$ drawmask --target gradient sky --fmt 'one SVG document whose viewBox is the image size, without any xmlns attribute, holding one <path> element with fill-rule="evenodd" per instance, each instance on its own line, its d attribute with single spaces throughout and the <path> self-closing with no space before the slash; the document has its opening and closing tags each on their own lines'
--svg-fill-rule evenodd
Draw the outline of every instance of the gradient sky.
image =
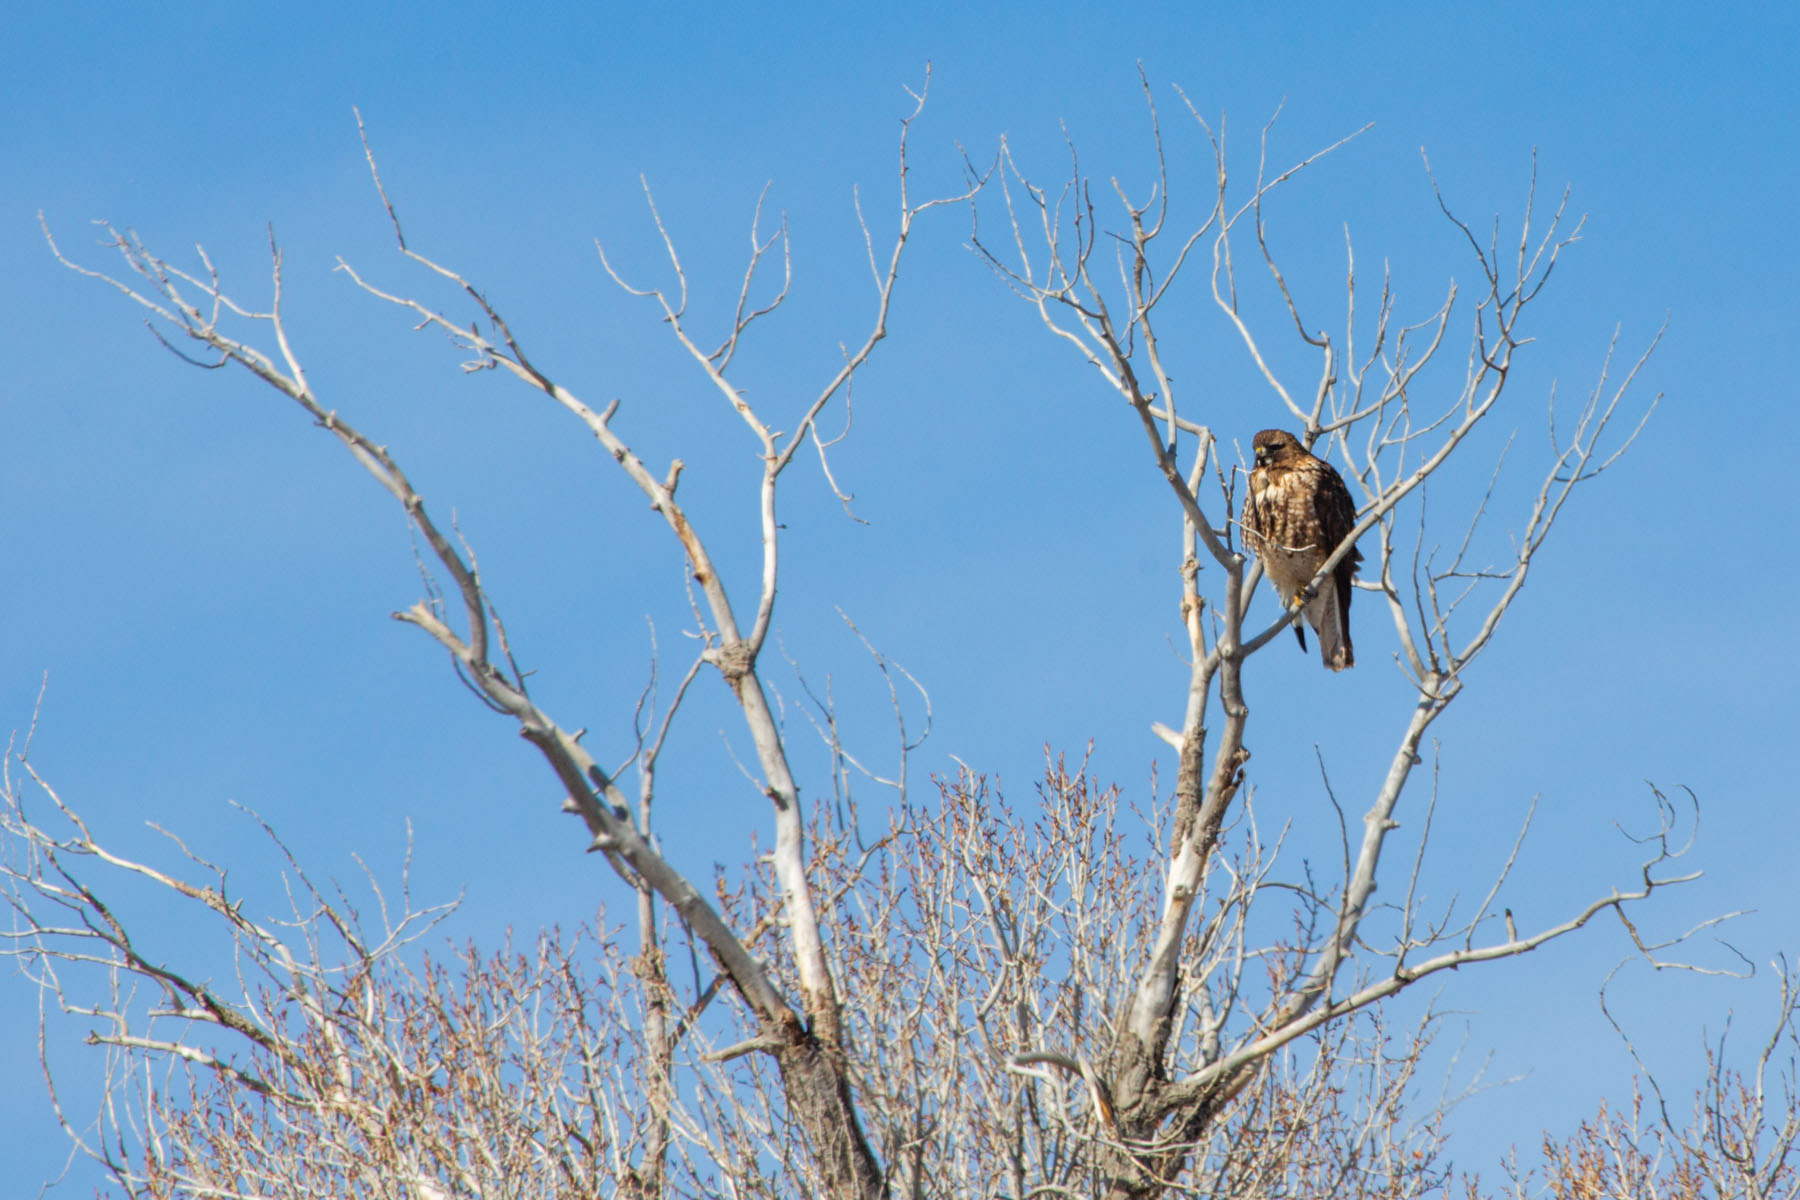
<svg viewBox="0 0 1800 1200">
<path fill-rule="evenodd" d="M 1575 507 L 1471 686 L 1444 721 L 1436 886 L 1478 894 L 1534 794 L 1540 817 L 1510 903 L 1529 926 L 1630 878 L 1631 854 L 1612 827 L 1649 821 L 1646 782 L 1696 791 L 1702 814 L 1691 862 L 1707 875 L 1645 918 L 1661 933 L 1744 908 L 1722 936 L 1759 964 L 1796 944 L 1796 638 L 1789 352 L 1800 318 L 1796 295 L 1800 12 L 1790 5 L 1282 5 L 1144 4 L 1110 15 L 1092 5 L 622 6 L 190 5 L 9 12 L 0 41 L 0 312 L 4 316 L 0 725 L 24 727 L 49 672 L 34 761 L 106 833 L 148 854 L 154 819 L 256 883 L 274 865 L 230 800 L 262 811 L 323 876 L 395 875 L 411 822 L 419 897 L 467 896 L 454 932 L 483 939 L 584 917 L 617 893 L 556 808 L 548 776 L 510 729 L 465 695 L 432 645 L 386 617 L 419 595 L 402 514 L 334 444 L 247 375 L 185 369 L 151 340 L 127 304 L 54 264 L 35 223 L 40 208 L 69 254 L 98 265 L 89 219 L 128 225 L 171 258 L 202 241 L 247 301 L 265 297 L 267 226 L 285 247 L 290 322 L 319 393 L 400 456 L 441 517 L 455 509 L 549 708 L 621 757 L 655 619 L 664 650 L 682 645 L 679 567 L 665 531 L 564 413 L 494 376 L 462 377 L 452 352 L 331 272 L 340 253 L 380 283 L 414 289 L 371 191 L 350 110 L 360 106 L 413 243 L 479 281 L 543 360 L 593 403 L 622 399 L 621 427 L 652 462 L 680 453 L 733 571 L 747 564 L 750 450 L 646 309 L 609 283 L 591 248 L 597 235 L 636 279 L 661 265 L 637 178 L 646 175 L 687 263 L 697 311 L 719 315 L 734 296 L 752 208 L 764 183 L 794 229 L 795 298 L 744 363 L 754 398 L 780 408 L 830 371 L 837 341 L 863 335 L 868 288 L 851 187 L 882 229 L 891 218 L 895 129 L 930 61 L 932 99 L 912 141 L 918 194 L 957 185 L 960 147 L 985 160 L 1005 134 L 1026 166 L 1058 179 L 1065 126 L 1095 177 L 1150 182 L 1140 60 L 1173 127 L 1177 85 L 1247 153 L 1277 106 L 1276 158 L 1298 158 L 1368 122 L 1374 128 L 1296 183 L 1271 217 L 1320 313 L 1337 314 L 1346 224 L 1365 272 L 1389 260 L 1407 312 L 1421 315 L 1475 265 L 1436 209 L 1418 154 L 1425 147 L 1451 204 L 1476 225 L 1516 223 L 1535 149 L 1542 196 L 1570 187 L 1589 224 L 1553 280 L 1506 427 L 1541 449 L 1543 396 L 1585 392 L 1615 326 L 1633 353 L 1670 319 L 1642 396 L 1665 395 L 1637 450 Z M 922 220 L 886 343 L 857 389 L 857 426 L 835 464 L 868 526 L 847 522 L 811 467 L 791 479 L 782 639 L 815 682 L 831 673 L 871 754 L 887 753 L 877 684 L 837 607 L 930 689 L 937 723 L 918 765 L 943 772 L 959 757 L 1025 796 L 1046 746 L 1076 754 L 1093 738 L 1095 771 L 1140 791 L 1159 752 L 1148 723 L 1178 723 L 1185 675 L 1173 656 L 1178 522 L 1127 412 L 968 251 L 965 211 Z M 1491 1173 L 1500 1155 L 1630 1092 L 1631 1062 L 1595 1005 L 1596 988 L 1629 947 L 1611 924 L 1519 961 L 1444 982 L 1446 1041 L 1515 1084 L 1478 1094 L 1456 1114 L 1458 1166 Z M 1368 795 L 1410 705 L 1372 605 L 1358 626 L 1358 670 L 1332 679 L 1288 646 L 1262 664 L 1265 713 L 1300 688 L 1318 696 L 1257 743 L 1264 820 L 1324 820 L 1312 745 L 1344 794 Z M 1653 972 L 1638 963 L 1614 984 L 1622 1015 L 1672 1081 L 1691 1084 L 1704 1033 L 1761 1030 L 1775 994 L 1769 971 L 1746 983 Z M 738 860 L 767 814 L 718 745 L 728 714 L 709 695 L 665 781 L 663 837 L 690 870 Z M 0 1157 L 13 1181 L 54 1171 L 59 1140 L 35 1082 L 35 998 L 13 978 L 0 992 Z M 1208 313 L 1197 274 L 1191 344 L 1166 326 L 1188 374 L 1219 398 L 1205 417 L 1241 440 L 1279 415 Z M 1191 181 L 1203 145 L 1183 126 L 1170 151 Z"/>
</svg>

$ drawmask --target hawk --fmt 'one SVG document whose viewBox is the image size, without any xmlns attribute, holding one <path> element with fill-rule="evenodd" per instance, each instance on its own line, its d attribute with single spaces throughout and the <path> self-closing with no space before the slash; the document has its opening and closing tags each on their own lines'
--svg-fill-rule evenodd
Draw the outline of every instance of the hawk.
<svg viewBox="0 0 1800 1200">
<path fill-rule="evenodd" d="M 1271 429 L 1254 434 L 1254 464 L 1241 518 L 1247 548 L 1256 555 L 1285 606 L 1296 607 L 1299 594 L 1356 525 L 1356 505 L 1339 473 L 1328 463 L 1312 455 L 1287 430 Z M 1352 667 L 1354 660 L 1349 624 L 1352 582 L 1363 556 L 1352 546 L 1300 611 L 1318 636 L 1323 663 L 1334 672 Z M 1307 642 L 1298 620 L 1293 626 L 1303 651 Z"/>
</svg>

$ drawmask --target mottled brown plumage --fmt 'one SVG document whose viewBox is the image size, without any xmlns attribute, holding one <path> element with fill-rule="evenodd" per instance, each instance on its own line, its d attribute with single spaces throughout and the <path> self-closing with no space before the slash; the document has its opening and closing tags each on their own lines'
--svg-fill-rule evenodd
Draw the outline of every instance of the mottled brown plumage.
<svg viewBox="0 0 1800 1200">
<path fill-rule="evenodd" d="M 1263 430 L 1252 439 L 1255 459 L 1241 518 L 1247 548 L 1256 555 L 1284 605 L 1290 606 L 1356 524 L 1356 506 L 1342 478 L 1330 464 L 1310 454 L 1285 430 Z M 1319 585 L 1317 593 L 1301 611 L 1318 636 L 1324 664 L 1335 672 L 1355 665 L 1348 619 L 1354 577 L 1362 556 L 1353 546 Z M 1293 627 L 1303 649 L 1306 641 L 1299 621 Z"/>
</svg>

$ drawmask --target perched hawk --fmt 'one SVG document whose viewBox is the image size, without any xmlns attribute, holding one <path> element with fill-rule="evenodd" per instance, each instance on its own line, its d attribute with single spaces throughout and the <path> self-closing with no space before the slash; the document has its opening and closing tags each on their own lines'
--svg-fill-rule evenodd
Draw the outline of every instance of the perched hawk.
<svg viewBox="0 0 1800 1200">
<path fill-rule="evenodd" d="M 1356 506 L 1343 480 L 1331 465 L 1307 452 L 1293 436 L 1284 430 L 1263 430 L 1252 439 L 1255 459 L 1241 518 L 1247 548 L 1256 555 L 1285 606 L 1290 606 L 1356 523 Z M 1301 611 L 1318 636 L 1324 664 L 1335 672 L 1355 665 L 1348 621 L 1353 579 L 1363 556 L 1353 547 L 1320 584 L 1316 595 Z M 1304 651 L 1306 645 L 1303 628 L 1297 620 L 1293 627 Z"/>
</svg>

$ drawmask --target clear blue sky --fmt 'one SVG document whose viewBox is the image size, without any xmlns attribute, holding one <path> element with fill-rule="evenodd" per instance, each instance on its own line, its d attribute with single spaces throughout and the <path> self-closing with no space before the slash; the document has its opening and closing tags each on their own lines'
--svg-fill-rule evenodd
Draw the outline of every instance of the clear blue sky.
<svg viewBox="0 0 1800 1200">
<path fill-rule="evenodd" d="M 1206 114 L 1226 113 L 1239 146 L 1284 102 L 1277 146 L 1293 158 L 1369 121 L 1375 127 L 1296 188 L 1275 219 L 1322 253 L 1320 311 L 1333 307 L 1345 222 L 1366 266 L 1390 258 L 1416 312 L 1474 267 L 1437 216 L 1417 152 L 1425 146 L 1453 204 L 1476 223 L 1517 214 L 1534 146 L 1545 191 L 1570 184 L 1589 225 L 1557 276 L 1523 388 L 1585 390 L 1615 323 L 1632 349 L 1671 319 L 1645 385 L 1667 395 L 1637 451 L 1574 512 L 1465 698 L 1444 722 L 1443 888 L 1473 891 L 1532 794 L 1543 807 L 1514 908 L 1533 924 L 1628 877 L 1612 823 L 1646 820 L 1644 780 L 1695 788 L 1704 810 L 1693 860 L 1708 876 L 1654 916 L 1662 931 L 1728 908 L 1757 909 L 1726 935 L 1755 960 L 1796 950 L 1795 663 L 1791 372 L 1796 304 L 1800 15 L 1792 5 L 1276 5 L 1144 4 L 1111 15 L 1091 4 L 686 6 L 195 5 L 31 8 L 9 13 L 0 54 L 0 314 L 4 317 L 0 726 L 23 726 L 45 670 L 51 680 L 35 758 L 70 800 L 135 848 L 149 819 L 186 833 L 213 858 L 269 867 L 229 799 L 258 808 L 325 874 L 354 875 L 353 851 L 391 873 L 411 820 L 421 897 L 468 896 L 459 928 L 482 938 L 584 916 L 613 892 L 556 809 L 548 777 L 507 726 L 473 703 L 423 637 L 386 619 L 419 592 L 401 514 L 334 445 L 244 375 L 186 370 L 153 343 L 124 303 L 54 265 L 35 226 L 41 208 L 69 251 L 94 263 L 88 219 L 128 224 L 169 255 L 203 241 L 248 300 L 263 298 L 266 223 L 286 247 L 291 322 L 320 392 L 399 453 L 441 514 L 455 508 L 551 708 L 620 755 L 655 616 L 665 647 L 679 642 L 678 568 L 665 534 L 570 421 L 500 380 L 457 375 L 451 352 L 330 273 L 337 254 L 396 287 L 408 282 L 369 187 L 350 111 L 361 107 L 414 242 L 478 279 L 545 360 L 593 402 L 618 397 L 642 447 L 747 483 L 748 450 L 642 306 L 617 294 L 593 255 L 597 235 L 641 278 L 659 262 L 636 180 L 649 177 L 704 305 L 729 302 L 756 194 L 767 180 L 794 227 L 796 299 L 747 366 L 762 399 L 800 396 L 862 328 L 866 286 L 850 188 L 886 219 L 896 124 L 929 59 L 934 91 L 912 146 L 919 189 L 954 185 L 958 143 L 982 158 L 1007 134 L 1024 160 L 1054 178 L 1065 124 L 1095 175 L 1149 181 L 1138 61 L 1171 111 L 1178 83 Z M 858 428 L 838 464 L 869 527 L 845 522 L 813 472 L 793 486 L 782 635 L 812 672 L 873 692 L 836 605 L 931 688 L 938 725 L 921 765 L 945 770 L 953 754 L 1026 790 L 1044 745 L 1076 752 L 1092 737 L 1100 774 L 1139 787 L 1156 752 L 1148 722 L 1178 720 L 1183 674 L 1172 656 L 1175 520 L 1124 411 L 966 251 L 967 216 L 951 211 L 921 225 L 887 344 L 858 390 Z M 1491 1172 L 1500 1149 L 1572 1123 L 1629 1084 L 1629 1063 L 1595 1008 L 1594 989 L 1626 948 L 1611 927 L 1442 989 L 1470 1055 L 1524 1081 L 1476 1098 L 1459 1115 L 1458 1164 Z M 1327 679 L 1296 652 L 1269 666 L 1268 688 L 1328 687 L 1329 729 L 1306 717 L 1258 746 L 1266 811 L 1320 817 L 1311 743 L 1354 795 L 1389 748 L 1408 704 L 1377 623 L 1365 616 L 1352 675 Z M 765 813 L 717 747 L 723 713 L 699 721 L 666 784 L 664 836 L 691 867 L 736 860 Z M 1633 971 L 1622 1007 L 1678 1079 L 1730 1009 L 1761 1019 L 1773 990 Z M 16 979 L 0 986 L 0 1159 L 14 1188 L 60 1161 L 35 1076 L 32 996 Z M 1276 412 L 1249 384 L 1213 419 L 1245 439 Z M 1193 352 L 1185 370 L 1242 378 L 1242 361 Z M 1524 402 L 1514 423 L 1541 442 L 1537 405 Z"/>
</svg>

